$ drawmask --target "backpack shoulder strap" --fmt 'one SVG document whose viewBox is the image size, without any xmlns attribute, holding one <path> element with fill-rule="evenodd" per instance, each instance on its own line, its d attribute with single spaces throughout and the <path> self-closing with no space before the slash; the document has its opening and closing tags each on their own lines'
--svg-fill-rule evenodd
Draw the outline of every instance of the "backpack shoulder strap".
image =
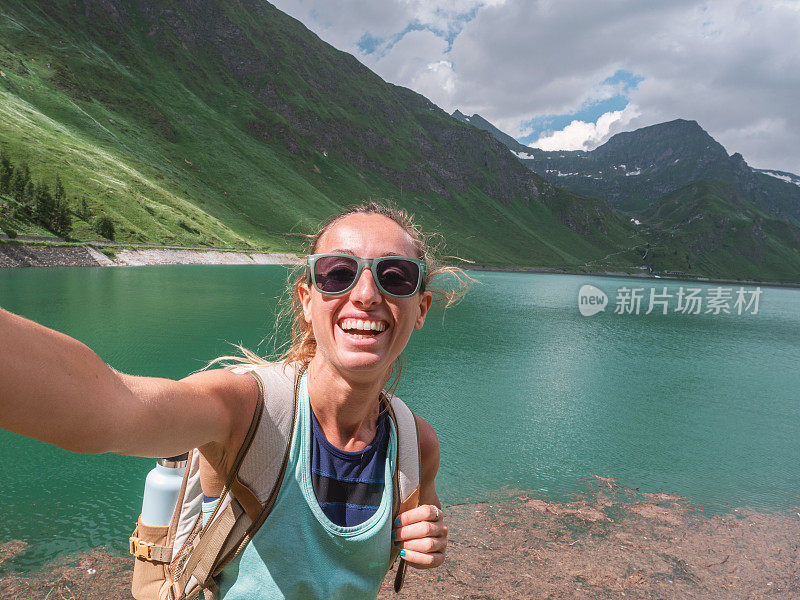
<svg viewBox="0 0 800 600">
<path fill-rule="evenodd" d="M 414 414 L 401 399 L 393 395 L 389 404 L 396 426 L 398 442 L 398 456 L 397 465 L 400 501 L 396 508 L 395 513 L 403 512 L 418 505 L 419 499 L 421 476 L 421 459 L 419 450 L 417 422 Z"/>
<path fill-rule="evenodd" d="M 175 598 L 191 597 L 198 589 L 212 586 L 213 579 L 244 547 L 263 523 L 273 506 L 284 475 L 292 433 L 297 413 L 297 388 L 299 373 L 295 366 L 276 363 L 271 365 L 238 367 L 233 372 L 253 374 L 259 385 L 259 403 L 249 432 L 234 464 L 215 510 L 204 527 L 189 541 L 191 545 L 183 562 L 170 567 L 174 575 L 173 594 Z"/>
<path fill-rule="evenodd" d="M 238 519 L 236 525 L 223 546 L 219 563 L 214 567 L 212 575 L 217 575 L 244 547 L 262 525 L 273 507 L 283 480 L 289 456 L 292 435 L 298 412 L 298 388 L 302 371 L 294 366 L 278 363 L 254 369 L 252 374 L 260 380 L 264 399 L 264 416 L 250 447 L 238 471 L 236 480 L 250 493 L 252 503 L 259 509 L 254 515 L 247 511 L 248 519 Z M 241 504 L 239 497 L 232 488 L 236 500 Z"/>
<path fill-rule="evenodd" d="M 390 414 L 396 425 L 398 450 L 397 461 L 393 479 L 394 492 L 393 497 L 393 519 L 400 513 L 419 506 L 421 477 L 421 455 L 419 449 L 419 435 L 415 416 L 405 403 L 396 396 L 392 395 L 388 405 Z M 397 570 L 394 583 L 394 592 L 399 592 L 403 587 L 407 564 L 401 557 Z M 399 554 L 399 550 L 392 544 L 391 555 L 391 561 L 393 565 Z"/>
</svg>

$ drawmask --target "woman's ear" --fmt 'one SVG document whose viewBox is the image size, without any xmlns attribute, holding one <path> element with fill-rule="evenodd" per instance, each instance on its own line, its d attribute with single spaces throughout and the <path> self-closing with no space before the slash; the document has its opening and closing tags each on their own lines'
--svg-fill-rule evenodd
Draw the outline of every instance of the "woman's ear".
<svg viewBox="0 0 800 600">
<path fill-rule="evenodd" d="M 432 293 L 429 291 L 425 291 L 420 295 L 419 304 L 419 313 L 415 325 L 415 329 L 420 329 L 423 327 L 426 315 L 432 304 Z"/>
<path fill-rule="evenodd" d="M 306 323 L 311 324 L 311 310 L 310 306 L 311 296 L 311 292 L 307 283 L 302 282 L 298 284 L 297 290 L 302 306 L 304 319 Z"/>
</svg>

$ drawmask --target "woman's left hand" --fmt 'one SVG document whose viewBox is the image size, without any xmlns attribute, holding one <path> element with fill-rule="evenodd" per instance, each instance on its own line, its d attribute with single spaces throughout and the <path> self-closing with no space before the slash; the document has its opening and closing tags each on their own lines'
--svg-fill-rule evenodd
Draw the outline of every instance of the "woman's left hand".
<svg viewBox="0 0 800 600">
<path fill-rule="evenodd" d="M 434 505 L 426 504 L 401 513 L 395 521 L 393 532 L 393 543 L 401 548 L 401 556 L 409 563 L 418 568 L 431 568 L 440 566 L 445 558 L 448 530 L 444 522 L 444 515 L 440 509 Z"/>
</svg>

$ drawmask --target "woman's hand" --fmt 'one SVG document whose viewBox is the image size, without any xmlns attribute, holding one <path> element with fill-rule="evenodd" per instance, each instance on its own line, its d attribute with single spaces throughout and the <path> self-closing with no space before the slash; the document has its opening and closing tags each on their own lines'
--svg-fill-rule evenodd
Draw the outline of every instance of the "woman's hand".
<svg viewBox="0 0 800 600">
<path fill-rule="evenodd" d="M 412 509 L 400 513 L 395 520 L 393 532 L 393 541 L 401 550 L 401 556 L 410 564 L 417 568 L 431 568 L 440 566 L 444 562 L 448 530 L 444 522 L 444 515 L 439 507 L 441 503 L 435 490 L 435 478 L 438 471 L 440 456 L 438 439 L 432 427 L 421 417 L 415 415 L 418 430 L 421 461 L 420 494 L 420 505 Z"/>
<path fill-rule="evenodd" d="M 395 521 L 393 532 L 393 543 L 401 548 L 401 556 L 410 564 L 418 568 L 431 568 L 440 566 L 444 562 L 448 530 L 444 522 L 444 515 L 440 509 L 434 505 L 426 504 L 404 512 L 399 515 Z"/>
</svg>

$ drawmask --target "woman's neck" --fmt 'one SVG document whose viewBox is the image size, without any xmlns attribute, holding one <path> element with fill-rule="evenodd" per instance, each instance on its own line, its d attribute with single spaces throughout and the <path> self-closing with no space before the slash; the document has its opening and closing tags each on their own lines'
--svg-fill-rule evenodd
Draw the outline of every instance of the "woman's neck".
<svg viewBox="0 0 800 600">
<path fill-rule="evenodd" d="M 370 444 L 375 436 L 380 405 L 379 398 L 388 377 L 376 379 L 371 378 L 360 381 L 346 379 L 326 361 L 319 356 L 314 357 L 309 365 L 307 383 L 311 406 L 322 430 L 329 442 L 343 450 L 358 451 Z"/>
</svg>

